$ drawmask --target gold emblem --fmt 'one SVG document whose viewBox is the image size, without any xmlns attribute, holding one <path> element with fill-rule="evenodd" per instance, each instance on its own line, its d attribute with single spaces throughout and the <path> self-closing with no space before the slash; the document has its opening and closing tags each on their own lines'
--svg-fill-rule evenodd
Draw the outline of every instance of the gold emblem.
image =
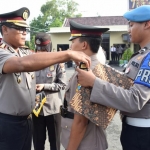
<svg viewBox="0 0 150 150">
<path fill-rule="evenodd" d="M 36 44 L 41 44 L 41 42 L 38 38 L 36 41 Z"/>
<path fill-rule="evenodd" d="M 31 78 L 34 79 L 34 74 L 33 75 L 32 73 Z"/>
<path fill-rule="evenodd" d="M 28 17 L 28 11 L 26 9 L 23 13 L 23 16 L 22 16 L 25 21 Z"/>
<path fill-rule="evenodd" d="M 22 83 L 21 82 L 21 78 L 19 76 L 17 79 L 18 84 Z"/>
<path fill-rule="evenodd" d="M 141 56 L 140 56 L 136 59 L 139 60 L 143 57 Z"/>
<path fill-rule="evenodd" d="M 54 71 L 55 68 L 53 64 L 51 67 L 50 65 L 50 71 Z"/>
</svg>

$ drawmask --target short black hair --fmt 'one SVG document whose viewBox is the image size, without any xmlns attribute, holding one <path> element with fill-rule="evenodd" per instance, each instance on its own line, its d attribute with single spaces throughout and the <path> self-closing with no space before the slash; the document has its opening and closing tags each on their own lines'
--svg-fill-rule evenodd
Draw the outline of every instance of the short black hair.
<svg viewBox="0 0 150 150">
<path fill-rule="evenodd" d="M 91 50 L 93 53 L 97 53 L 98 51 L 102 41 L 102 37 L 95 37 L 97 38 L 93 37 L 86 37 L 88 36 L 85 37 L 81 36 L 83 37 L 79 37 L 79 41 L 82 42 L 86 41 L 89 45 Z"/>
</svg>

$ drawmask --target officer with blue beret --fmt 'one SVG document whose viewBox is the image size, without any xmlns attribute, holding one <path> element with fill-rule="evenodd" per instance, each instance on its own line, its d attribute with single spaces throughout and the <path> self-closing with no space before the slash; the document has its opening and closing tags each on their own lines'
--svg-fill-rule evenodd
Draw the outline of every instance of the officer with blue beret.
<svg viewBox="0 0 150 150">
<path fill-rule="evenodd" d="M 33 71 L 37 71 L 50 66 L 57 63 L 61 62 L 65 62 L 71 60 L 78 62 L 83 61 L 90 67 L 90 58 L 82 52 L 70 51 L 59 52 L 51 53 L 44 52 L 40 54 L 32 54 L 30 50 L 22 48 L 25 44 L 26 36 L 28 32 L 29 27 L 26 21 L 30 14 L 29 8 L 24 7 L 15 11 L 4 14 L 0 14 L 0 31 L 2 35 L 2 40 L 0 44 L 0 150 L 31 150 L 31 119 L 30 115 L 35 105 L 35 76 Z"/>
<path fill-rule="evenodd" d="M 90 100 L 92 102 L 97 103 L 120 110 L 121 114 L 123 117 L 122 122 L 121 143 L 124 150 L 150 150 L 150 6 L 148 5 L 146 6 L 144 5 L 139 7 L 124 14 L 124 16 L 129 22 L 129 31 L 130 41 L 133 43 L 139 44 L 141 48 L 138 52 L 133 55 L 128 64 L 125 71 L 124 75 L 128 77 L 134 81 L 133 87 L 132 85 L 128 91 L 120 87 L 115 86 L 115 85 L 95 77 L 92 71 L 87 71 L 81 70 L 77 68 L 78 74 L 78 82 L 83 86 L 93 87 L 92 90 Z"/>
<path fill-rule="evenodd" d="M 150 6 L 148 5 L 144 5 L 140 7 L 139 7 L 128 12 L 127 12 L 123 15 L 124 17 L 125 18 L 130 21 L 135 22 L 142 22 L 150 20 Z"/>
</svg>

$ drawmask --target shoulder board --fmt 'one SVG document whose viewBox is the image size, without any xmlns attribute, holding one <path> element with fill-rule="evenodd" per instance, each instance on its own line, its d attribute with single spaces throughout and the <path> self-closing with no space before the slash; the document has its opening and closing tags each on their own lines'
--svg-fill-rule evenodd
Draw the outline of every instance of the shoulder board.
<svg viewBox="0 0 150 150">
<path fill-rule="evenodd" d="M 10 47 L 4 43 L 0 43 L 0 48 L 2 48 L 2 49 L 10 51 L 12 53 L 14 53 L 14 50 Z"/>
<path fill-rule="evenodd" d="M 2 43 L 0 43 L 0 48 L 5 49 L 8 47 L 6 44 Z"/>
</svg>

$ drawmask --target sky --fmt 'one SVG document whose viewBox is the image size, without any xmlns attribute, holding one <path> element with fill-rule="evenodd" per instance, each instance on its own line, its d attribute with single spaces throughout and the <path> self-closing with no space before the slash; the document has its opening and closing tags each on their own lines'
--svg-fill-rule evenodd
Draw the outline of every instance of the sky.
<svg viewBox="0 0 150 150">
<path fill-rule="evenodd" d="M 78 9 L 79 12 L 83 14 L 82 15 L 83 17 L 100 16 L 122 16 L 128 9 L 128 0 L 73 0 L 79 4 Z M 1 3 L 0 14 L 3 13 L 10 12 L 18 9 L 22 7 L 26 7 L 29 8 L 30 12 L 29 22 L 35 17 L 37 17 L 40 13 L 40 9 L 42 5 L 46 3 L 47 0 L 0 0 Z"/>
</svg>

